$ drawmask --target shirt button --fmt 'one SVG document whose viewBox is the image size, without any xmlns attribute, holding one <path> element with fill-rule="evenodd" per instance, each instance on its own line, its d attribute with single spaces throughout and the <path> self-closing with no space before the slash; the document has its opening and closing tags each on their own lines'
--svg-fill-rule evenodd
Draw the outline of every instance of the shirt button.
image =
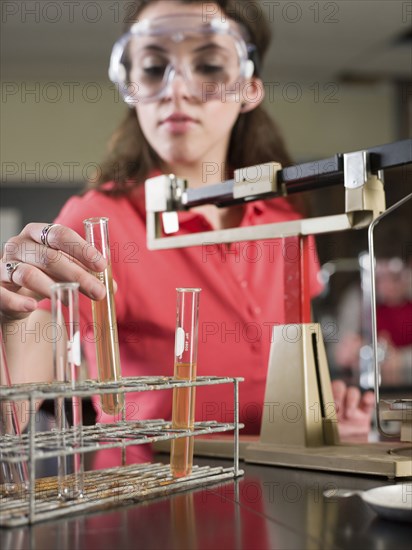
<svg viewBox="0 0 412 550">
<path fill-rule="evenodd" d="M 260 307 L 256 306 L 254 309 L 254 313 L 257 315 L 259 315 L 261 312 L 262 311 Z"/>
<path fill-rule="evenodd" d="M 240 282 L 240 286 L 243 288 L 247 288 L 248 284 L 247 281 L 243 280 Z"/>
</svg>

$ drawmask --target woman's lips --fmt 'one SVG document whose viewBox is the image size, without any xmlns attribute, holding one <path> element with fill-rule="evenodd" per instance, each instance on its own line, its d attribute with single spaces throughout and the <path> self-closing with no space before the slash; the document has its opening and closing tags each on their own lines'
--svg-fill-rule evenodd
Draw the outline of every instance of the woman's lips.
<svg viewBox="0 0 412 550">
<path fill-rule="evenodd" d="M 175 113 L 161 121 L 160 125 L 164 127 L 172 133 L 184 133 L 190 129 L 197 121 L 191 117 L 187 115 L 180 113 Z"/>
</svg>

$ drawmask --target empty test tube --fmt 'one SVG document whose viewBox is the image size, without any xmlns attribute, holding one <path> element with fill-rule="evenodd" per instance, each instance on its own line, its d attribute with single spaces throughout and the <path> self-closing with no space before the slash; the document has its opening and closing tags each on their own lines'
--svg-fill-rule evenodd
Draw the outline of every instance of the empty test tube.
<svg viewBox="0 0 412 550">
<path fill-rule="evenodd" d="M 177 288 L 177 295 L 174 373 L 174 379 L 192 381 L 196 379 L 198 336 L 199 299 L 201 290 L 197 288 Z M 193 429 L 194 425 L 195 399 L 195 386 L 189 387 L 173 388 L 172 428 L 180 429 Z M 172 439 L 170 464 L 173 477 L 181 477 L 189 475 L 192 471 L 193 459 L 193 436 L 184 438 Z"/>
<path fill-rule="evenodd" d="M 79 377 L 81 359 L 78 293 L 79 283 L 60 283 L 51 285 L 53 342 L 53 355 L 55 379 L 59 382 L 69 382 L 71 390 L 75 390 Z M 58 493 L 60 498 L 67 500 L 83 497 L 84 477 L 84 454 L 78 451 L 82 445 L 82 406 L 81 397 L 73 396 L 66 400 L 64 396 L 60 396 L 55 399 L 55 412 L 57 433 L 60 451 L 74 450 L 74 454 L 58 456 Z M 73 427 L 70 431 L 70 423 Z"/>
<path fill-rule="evenodd" d="M 21 434 L 17 403 L 13 401 L 0 400 L 0 434 L 2 441 L 2 446 L 0 452 L 0 483 L 4 484 L 4 487 L 7 494 L 13 494 L 19 496 L 28 489 L 29 483 L 28 465 L 26 460 L 18 461 L 19 455 L 22 455 L 24 450 L 21 439 Z M 11 381 L 5 352 L 2 332 L 0 326 L 0 339 L 1 343 L 0 358 L 0 385 L 6 388 L 11 386 Z"/>
<path fill-rule="evenodd" d="M 121 379 L 119 346 L 114 297 L 108 226 L 108 218 L 92 218 L 84 220 L 86 240 L 98 250 L 107 261 L 107 266 L 104 272 L 94 274 L 105 285 L 106 295 L 104 299 L 99 301 L 92 301 L 92 309 L 99 382 L 106 382 L 117 381 Z M 118 414 L 124 407 L 124 396 L 122 393 L 105 394 L 100 397 L 103 411 L 108 414 Z"/>
</svg>

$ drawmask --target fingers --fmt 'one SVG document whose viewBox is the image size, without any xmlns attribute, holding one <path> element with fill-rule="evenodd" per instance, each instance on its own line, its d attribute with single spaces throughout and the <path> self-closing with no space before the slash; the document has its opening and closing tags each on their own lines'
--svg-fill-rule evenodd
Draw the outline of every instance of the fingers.
<svg viewBox="0 0 412 550">
<path fill-rule="evenodd" d="M 370 391 L 366 392 L 362 395 L 360 391 L 357 387 L 347 387 L 343 381 L 337 380 L 332 383 L 332 389 L 338 415 L 338 418 L 354 419 L 361 411 L 365 415 L 370 416 L 375 405 L 374 392 Z"/>
<path fill-rule="evenodd" d="M 46 267 L 40 266 L 36 266 L 21 262 L 13 273 L 12 286 L 27 289 L 31 291 L 40 298 L 51 297 L 51 285 L 55 282 L 69 281 L 79 283 L 80 290 L 89 297 L 95 300 L 101 300 L 105 295 L 105 287 L 96 277 L 62 255 L 58 262 L 51 264 L 47 264 Z M 2 261 L 0 270 L 2 273 L 2 280 L 4 280 L 5 263 Z M 47 273 L 42 270 L 47 268 Z"/>
<path fill-rule="evenodd" d="M 335 403 L 338 420 L 342 416 L 344 408 L 346 389 L 346 385 L 343 381 L 339 380 L 334 380 L 332 383 L 332 391 Z"/>
<path fill-rule="evenodd" d="M 350 418 L 355 415 L 360 403 L 361 397 L 361 393 L 359 389 L 352 386 L 347 388 L 345 399 L 345 410 L 344 410 L 346 418 Z"/>
<path fill-rule="evenodd" d="M 75 232 L 69 228 L 59 225 L 48 226 L 40 223 L 33 223 L 26 226 L 18 237 L 11 238 L 5 246 L 5 253 L 0 265 L 0 275 L 2 284 L 9 290 L 16 292 L 21 287 L 30 291 L 40 298 L 45 297 L 50 297 L 50 287 L 55 281 L 62 282 L 66 281 L 79 283 L 80 291 L 96 301 L 105 297 L 105 286 L 89 271 L 102 272 L 106 267 L 107 263 L 100 252 L 90 245 Z M 17 265 L 11 270 L 5 266 L 10 262 Z M 44 227 L 50 227 L 46 234 L 47 241 L 44 236 Z M 42 240 L 53 247 L 40 244 Z"/>
<path fill-rule="evenodd" d="M 360 411 L 368 415 L 370 415 L 374 407 L 374 392 L 370 391 L 366 392 L 362 395 L 359 389 L 353 386 L 347 387 L 343 381 L 339 380 L 332 381 L 332 390 L 337 412 L 338 418 L 345 418 L 350 419 L 355 417 L 358 413 Z"/>
<path fill-rule="evenodd" d="M 346 395 L 346 400 L 345 415 L 349 418 L 353 417 L 358 411 L 362 411 L 365 415 L 370 416 L 374 407 L 375 403 L 374 392 L 370 391 L 366 392 L 362 395 L 359 389 L 355 387 L 348 387 Z"/>
<path fill-rule="evenodd" d="M 336 405 L 337 415 L 338 421 L 339 435 L 345 439 L 356 436 L 357 437 L 367 438 L 370 429 L 372 414 L 371 415 L 374 405 L 374 393 L 370 391 L 366 392 L 362 395 L 359 389 L 355 387 L 347 387 L 343 381 L 337 380 L 332 382 L 332 390 Z"/>
<path fill-rule="evenodd" d="M 35 310 L 37 307 L 37 302 L 32 298 L 12 292 L 8 290 L 2 286 L 0 286 L 0 298 L 2 314 L 6 319 L 10 316 L 12 318 L 16 318 L 16 314 L 22 314 L 23 317 Z"/>
<path fill-rule="evenodd" d="M 76 258 L 79 262 L 92 271 L 99 272 L 103 271 L 107 267 L 107 262 L 99 251 L 87 242 L 74 231 L 67 227 L 54 223 L 47 233 L 47 246 L 43 245 L 45 249 L 59 250 L 64 252 L 70 257 Z M 24 228 L 21 234 L 24 236 L 28 236 L 35 242 L 42 244 L 42 232 L 45 227 L 45 223 L 31 223 Z"/>
<path fill-rule="evenodd" d="M 375 406 L 375 396 L 374 392 L 370 391 L 366 391 L 361 398 L 360 407 L 366 414 L 371 415 L 372 412 Z"/>
<path fill-rule="evenodd" d="M 59 282 L 66 281 L 79 283 L 80 290 L 89 297 L 95 300 L 102 299 L 105 295 L 105 286 L 97 280 L 95 276 L 89 273 L 79 266 L 62 256 L 57 264 L 47 266 L 48 274 L 32 265 L 20 262 L 13 274 L 12 282 L 14 286 L 21 287 L 34 293 L 39 299 L 51 296 L 51 285 L 57 281 Z M 1 269 L 4 269 L 4 262 Z"/>
</svg>

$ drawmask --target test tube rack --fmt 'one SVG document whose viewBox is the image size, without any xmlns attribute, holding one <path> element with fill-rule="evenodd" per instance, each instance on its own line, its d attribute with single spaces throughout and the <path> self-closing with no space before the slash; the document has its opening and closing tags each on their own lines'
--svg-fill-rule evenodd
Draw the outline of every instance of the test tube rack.
<svg viewBox="0 0 412 550">
<path fill-rule="evenodd" d="M 13 527 L 81 513 L 106 510 L 117 506 L 139 502 L 221 482 L 226 482 L 243 475 L 243 471 L 239 468 L 239 429 L 243 427 L 239 422 L 239 400 L 238 395 L 240 378 L 210 377 L 199 377 L 194 381 L 175 380 L 170 377 L 128 377 L 119 382 L 101 383 L 90 380 L 80 382 L 74 390 L 67 384 L 58 383 L 38 385 L 22 384 L 1 388 L 0 401 L 28 402 L 29 424 L 28 433 L 20 437 L 4 436 L 0 442 L 0 457 L 3 462 L 28 462 L 29 487 L 8 495 L 4 485 L 0 485 L 0 527 Z M 70 448 L 70 433 L 73 429 L 68 430 L 65 449 L 59 448 L 58 432 L 52 431 L 36 433 L 36 402 L 63 396 L 69 398 L 75 396 L 84 397 L 122 392 L 126 393 L 163 390 L 181 387 L 217 385 L 218 384 L 234 384 L 234 423 L 221 423 L 213 421 L 196 422 L 193 429 L 172 429 L 171 422 L 159 419 L 135 421 L 126 421 L 124 410 L 120 420 L 112 424 L 98 424 L 91 426 L 83 426 L 83 442 L 81 448 Z M 98 451 L 110 448 L 121 448 L 124 460 L 127 447 L 191 436 L 206 435 L 228 431 L 233 432 L 233 466 L 227 467 L 194 466 L 189 477 L 172 478 L 169 464 L 151 463 L 128 465 L 102 470 L 86 471 L 84 479 L 84 494 L 82 498 L 66 501 L 58 498 L 57 477 L 35 479 L 35 462 L 48 458 Z"/>
</svg>

